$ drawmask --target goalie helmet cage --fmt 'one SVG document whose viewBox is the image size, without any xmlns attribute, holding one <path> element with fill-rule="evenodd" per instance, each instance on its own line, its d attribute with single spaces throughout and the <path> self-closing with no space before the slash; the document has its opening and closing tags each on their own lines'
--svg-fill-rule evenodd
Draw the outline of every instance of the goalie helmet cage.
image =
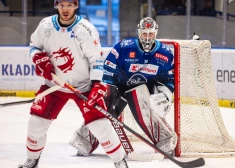
<svg viewBox="0 0 235 168">
<path fill-rule="evenodd" d="M 178 136 L 178 142 L 175 151 L 175 156 L 190 157 L 196 157 L 200 156 L 207 157 L 222 157 L 235 156 L 235 142 L 228 133 L 224 125 L 218 104 L 218 103 L 214 81 L 214 77 L 212 69 L 211 50 L 211 43 L 206 40 L 160 40 L 170 48 L 174 54 L 174 61 L 175 67 L 174 71 L 175 79 L 175 89 L 174 93 L 173 104 L 169 113 L 166 117 L 167 121 L 175 131 Z M 133 117 L 128 106 L 124 110 L 122 117 L 123 122 L 141 135 L 145 135 L 139 126 L 138 126 Z M 138 139 L 134 137 L 134 136 L 127 132 L 128 136 L 132 142 Z"/>
</svg>

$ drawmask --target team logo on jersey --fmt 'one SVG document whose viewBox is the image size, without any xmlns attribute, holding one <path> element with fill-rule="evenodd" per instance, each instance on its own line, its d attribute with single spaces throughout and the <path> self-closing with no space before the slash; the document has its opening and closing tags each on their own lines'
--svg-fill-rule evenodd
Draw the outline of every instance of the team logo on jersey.
<svg viewBox="0 0 235 168">
<path fill-rule="evenodd" d="M 116 60 L 119 56 L 119 53 L 116 51 L 117 50 L 113 48 L 111 51 L 111 53 L 115 56 Z"/>
<path fill-rule="evenodd" d="M 126 39 L 122 40 L 120 44 L 122 48 L 123 47 L 130 45 L 134 43 L 131 39 L 127 40 Z"/>
<path fill-rule="evenodd" d="M 172 52 L 171 47 L 173 49 L 171 46 L 163 44 L 162 47 L 162 48 L 167 50 L 168 51 L 172 54 Z"/>
<path fill-rule="evenodd" d="M 114 69 L 116 69 L 116 64 L 115 64 L 110 61 L 106 60 L 105 62 L 105 66 L 106 65 Z"/>
<path fill-rule="evenodd" d="M 100 39 L 96 40 L 94 40 L 94 44 L 97 45 L 100 43 Z"/>
<path fill-rule="evenodd" d="M 38 112 L 42 112 L 43 108 L 43 107 L 45 104 L 47 100 L 46 101 L 47 96 L 45 96 L 40 99 L 34 101 L 31 108 L 37 111 Z"/>
<path fill-rule="evenodd" d="M 68 49 L 68 47 L 66 48 L 61 48 L 57 51 L 52 53 L 53 54 L 49 57 L 53 57 L 55 59 L 57 67 L 64 73 L 68 73 L 66 72 L 71 71 L 75 63 L 74 64 L 74 59 L 72 55 L 71 50 Z"/>
<path fill-rule="evenodd" d="M 90 111 L 87 107 L 84 107 L 83 109 L 84 113 L 86 113 Z"/>
<path fill-rule="evenodd" d="M 73 30 L 71 33 L 71 38 L 75 38 L 75 35 Z"/>
<path fill-rule="evenodd" d="M 45 37 L 48 37 L 46 38 L 50 37 L 51 33 L 51 30 L 46 30 L 44 33 Z"/>
<path fill-rule="evenodd" d="M 135 58 L 136 57 L 136 53 L 134 52 L 130 52 L 129 54 L 129 58 Z"/>
<path fill-rule="evenodd" d="M 143 75 L 139 74 L 135 74 L 132 76 L 131 77 L 127 82 L 127 86 L 136 85 L 140 84 L 147 83 L 147 80 Z"/>
<path fill-rule="evenodd" d="M 103 70 L 103 66 L 101 65 L 94 65 L 92 69 L 94 69 Z"/>
<path fill-rule="evenodd" d="M 131 64 L 129 70 L 129 72 L 133 72 L 134 73 L 139 72 L 151 75 L 156 75 L 159 67 L 157 65 L 147 64 L 148 65 L 140 64 Z"/>
<path fill-rule="evenodd" d="M 134 72 L 134 73 L 138 71 L 139 71 L 139 64 L 131 64 L 129 70 L 129 72 Z"/>
<path fill-rule="evenodd" d="M 155 53 L 155 58 L 157 58 L 166 62 L 168 62 L 168 57 L 158 53 Z"/>
<path fill-rule="evenodd" d="M 61 28 L 61 32 L 65 32 L 66 28 Z"/>
<path fill-rule="evenodd" d="M 31 144 L 37 145 L 35 144 L 39 143 L 37 141 L 32 139 L 29 137 L 27 137 L 27 141 Z"/>
<path fill-rule="evenodd" d="M 109 141 L 105 141 L 107 142 L 103 142 L 102 141 L 101 146 L 106 147 L 104 146 L 108 146 L 112 143 Z"/>
</svg>

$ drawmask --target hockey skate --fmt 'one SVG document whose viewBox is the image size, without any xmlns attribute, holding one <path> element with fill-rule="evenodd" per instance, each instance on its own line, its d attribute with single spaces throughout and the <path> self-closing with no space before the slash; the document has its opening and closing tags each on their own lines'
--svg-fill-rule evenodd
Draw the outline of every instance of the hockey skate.
<svg viewBox="0 0 235 168">
<path fill-rule="evenodd" d="M 114 163 L 115 167 L 116 168 L 128 168 L 127 162 L 126 161 L 124 157 L 122 160 L 116 163 Z"/>
<path fill-rule="evenodd" d="M 38 168 L 39 159 L 40 157 L 37 159 L 29 159 L 29 157 L 23 165 L 19 165 L 18 168 Z"/>
</svg>

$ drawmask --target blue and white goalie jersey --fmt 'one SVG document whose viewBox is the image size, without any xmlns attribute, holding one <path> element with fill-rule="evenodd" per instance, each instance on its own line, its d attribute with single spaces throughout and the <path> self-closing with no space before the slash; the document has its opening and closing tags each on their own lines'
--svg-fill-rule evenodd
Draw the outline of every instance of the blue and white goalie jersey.
<svg viewBox="0 0 235 168">
<path fill-rule="evenodd" d="M 174 67 L 174 58 L 172 53 L 168 46 L 156 40 L 156 43 L 154 47 L 151 52 L 144 52 L 140 47 L 138 39 L 134 38 L 125 39 L 116 44 L 109 54 L 104 62 L 104 70 L 103 81 L 110 84 L 115 85 L 122 90 L 126 90 L 134 87 L 141 84 L 163 84 L 169 88 L 173 93 L 174 87 L 174 77 L 173 73 Z"/>
</svg>

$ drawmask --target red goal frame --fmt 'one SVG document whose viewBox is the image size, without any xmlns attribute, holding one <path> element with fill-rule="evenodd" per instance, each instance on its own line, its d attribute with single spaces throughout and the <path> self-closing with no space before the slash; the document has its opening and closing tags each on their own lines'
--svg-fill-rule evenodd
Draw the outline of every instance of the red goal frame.
<svg viewBox="0 0 235 168">
<path fill-rule="evenodd" d="M 181 136 L 180 111 L 180 47 L 179 43 L 172 41 L 162 41 L 162 43 L 169 45 L 173 45 L 174 49 L 174 131 L 176 132 L 178 139 L 177 144 L 175 150 L 175 156 L 179 157 L 180 155 L 181 157 Z"/>
</svg>

